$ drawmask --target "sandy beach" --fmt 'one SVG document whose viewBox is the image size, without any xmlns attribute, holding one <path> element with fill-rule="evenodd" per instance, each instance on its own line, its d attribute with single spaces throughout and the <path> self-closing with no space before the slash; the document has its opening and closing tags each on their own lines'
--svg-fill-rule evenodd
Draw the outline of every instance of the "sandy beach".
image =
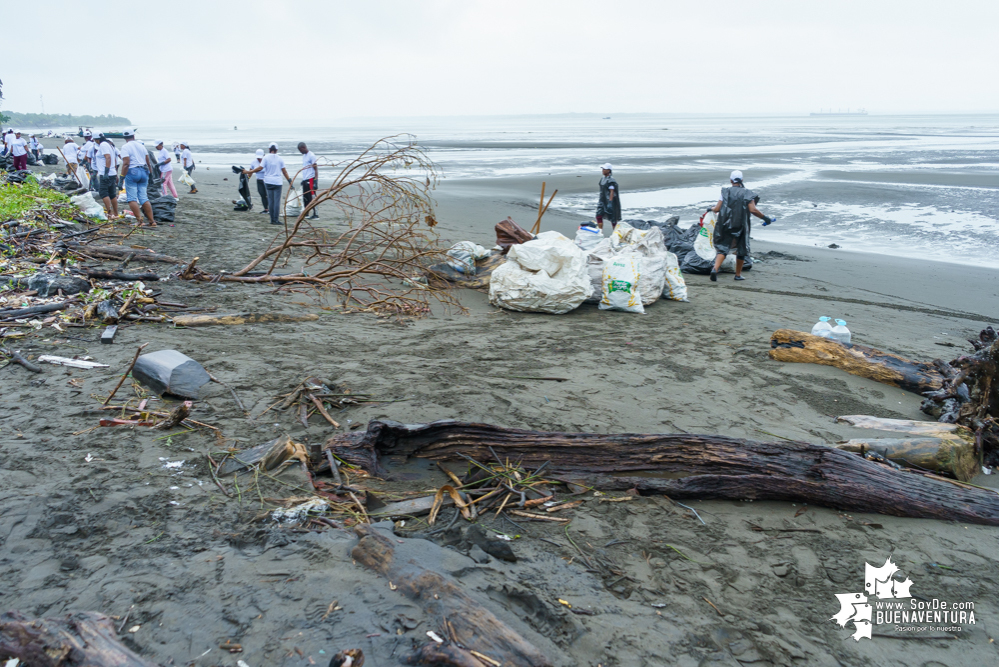
<svg viewBox="0 0 999 667">
<path fill-rule="evenodd" d="M 232 387 L 254 417 L 313 373 L 390 402 L 352 407 L 334 416 L 346 429 L 378 418 L 410 423 L 449 418 L 539 430 L 609 433 L 705 433 L 766 441 L 797 440 L 822 444 L 872 434 L 835 421 L 840 414 L 923 420 L 920 396 L 823 366 L 779 363 L 768 358 L 770 334 L 778 328 L 809 330 L 821 314 L 846 319 L 856 342 L 917 359 L 952 358 L 968 347 L 965 340 L 999 319 L 999 270 L 866 253 L 753 241 L 755 263 L 745 282 L 686 275 L 690 302 L 658 301 L 643 315 L 601 311 L 587 304 L 563 316 L 518 313 L 490 307 L 486 294 L 463 289 L 460 298 L 468 313 L 441 313 L 413 322 L 335 313 L 307 295 L 275 293 L 271 287 L 167 281 L 155 283 L 164 300 L 217 307 L 219 312 L 319 313 L 318 322 L 179 329 L 151 323 L 124 327 L 113 345 L 101 346 L 98 328 L 33 336 L 22 348 L 34 354 L 90 354 L 109 369 L 48 371 L 40 383 L 17 368 L 4 369 L 0 390 L 0 606 L 41 617 L 88 609 L 123 618 L 127 645 L 162 665 L 325 665 L 338 649 L 363 648 L 367 667 L 387 667 L 431 629 L 422 610 L 349 556 L 358 539 L 351 531 L 291 532 L 262 517 L 258 498 L 225 498 L 211 480 L 204 454 L 218 443 L 204 431 L 163 437 L 161 432 L 124 428 L 95 429 L 99 394 L 106 396 L 140 344 L 184 352 Z M 995 528 L 772 502 L 694 501 L 696 515 L 658 496 L 618 502 L 588 494 L 569 526 L 483 521 L 490 531 L 511 534 L 518 563 L 472 561 L 460 533 L 443 533 L 431 541 L 407 537 L 408 526 L 392 537 L 401 552 L 458 579 L 466 592 L 537 646 L 556 665 L 922 665 L 993 664 L 999 627 L 999 533 Z M 176 223 L 133 235 L 129 241 L 217 270 L 236 270 L 260 252 L 274 234 L 264 215 L 232 211 L 237 182 L 231 171 L 214 168 L 195 171 L 199 194 L 181 194 Z M 830 618 L 840 610 L 836 595 L 863 589 L 865 561 L 880 566 L 890 554 L 920 597 L 974 601 L 977 623 L 960 633 L 916 637 L 883 625 L 874 639 L 856 642 Z M 528 228 L 536 215 L 538 178 L 515 177 L 445 180 L 436 193 L 442 238 L 495 245 L 494 224 L 509 216 Z M 306 428 L 288 413 L 247 418 L 224 387 L 207 385 L 191 416 L 221 429 L 229 446 L 250 447 L 286 433 L 302 443 L 322 443 L 334 430 L 317 418 Z M 371 489 L 434 490 L 447 480 L 435 465 L 419 460 L 396 462 L 402 474 Z M 556 174 L 545 180 L 563 196 L 593 193 L 598 176 Z M 704 178 L 648 172 L 628 174 L 631 189 L 701 182 Z M 582 215 L 552 206 L 541 226 L 573 237 Z M 620 576 L 590 571 L 575 546 L 609 563 Z M 295 494 L 292 475 L 272 484 L 274 493 Z M 999 489 L 997 477 L 980 475 L 973 483 Z M 242 645 L 241 655 L 218 648 L 227 641 Z M 567 378 L 562 382 L 522 379 L 528 375 Z"/>
</svg>

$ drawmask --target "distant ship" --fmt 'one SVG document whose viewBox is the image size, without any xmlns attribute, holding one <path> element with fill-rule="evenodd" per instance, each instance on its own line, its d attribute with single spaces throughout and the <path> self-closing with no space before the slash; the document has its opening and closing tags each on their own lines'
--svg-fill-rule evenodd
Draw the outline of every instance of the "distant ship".
<svg viewBox="0 0 999 667">
<path fill-rule="evenodd" d="M 868 115 L 865 109 L 859 109 L 855 111 L 848 110 L 844 111 L 840 110 L 834 111 L 830 110 L 828 111 L 812 112 L 809 116 L 864 116 Z"/>
<path fill-rule="evenodd" d="M 612 118 L 608 116 L 609 117 L 604 117 L 601 119 L 607 120 Z"/>
</svg>

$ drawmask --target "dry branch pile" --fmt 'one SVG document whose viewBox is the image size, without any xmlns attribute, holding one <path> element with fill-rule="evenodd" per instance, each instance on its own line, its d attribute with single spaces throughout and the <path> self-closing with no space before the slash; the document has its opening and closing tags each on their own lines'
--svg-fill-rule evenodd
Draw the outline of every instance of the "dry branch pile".
<svg viewBox="0 0 999 667">
<path fill-rule="evenodd" d="M 249 264 L 234 273 L 209 274 L 192 266 L 181 275 L 189 279 L 249 283 L 277 284 L 288 290 L 315 290 L 337 302 L 342 309 L 351 312 L 372 312 L 415 317 L 428 315 L 433 302 L 458 310 L 462 308 L 445 282 L 428 283 L 426 277 L 429 267 L 444 260 L 448 248 L 440 243 L 436 233 L 431 192 L 436 184 L 436 168 L 410 135 L 384 138 L 344 165 L 325 189 L 294 219 L 285 218 L 284 227 L 265 250 Z M 332 225 L 322 226 L 306 218 L 315 208 L 324 205 L 324 223 L 329 217 L 325 211 L 336 210 Z"/>
</svg>

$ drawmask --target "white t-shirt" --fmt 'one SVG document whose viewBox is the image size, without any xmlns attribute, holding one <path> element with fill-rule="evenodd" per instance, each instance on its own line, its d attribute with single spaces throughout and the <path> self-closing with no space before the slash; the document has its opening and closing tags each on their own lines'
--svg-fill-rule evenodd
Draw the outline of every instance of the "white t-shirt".
<svg viewBox="0 0 999 667">
<path fill-rule="evenodd" d="M 43 149 L 43 147 L 37 138 L 32 138 L 29 143 L 32 150 L 39 150 Z"/>
<path fill-rule="evenodd" d="M 13 156 L 22 156 L 27 154 L 27 150 L 25 148 L 27 142 L 22 138 L 12 138 L 10 142 L 10 146 Z"/>
<path fill-rule="evenodd" d="M 4 139 L 4 144 L 9 148 L 11 142 L 14 138 L 14 134 L 10 133 L 5 133 L 3 137 Z"/>
<path fill-rule="evenodd" d="M 62 151 L 68 163 L 77 163 L 77 156 L 79 149 L 75 142 L 65 143 Z"/>
<path fill-rule="evenodd" d="M 95 143 L 91 140 L 88 140 L 80 149 L 80 153 L 82 153 L 84 158 L 88 158 L 92 160 L 94 156 Z"/>
<path fill-rule="evenodd" d="M 314 178 L 316 175 L 316 167 L 315 167 L 317 160 L 315 155 L 310 151 L 309 151 L 303 155 L 302 160 L 303 170 L 300 177 L 304 180 Z"/>
<path fill-rule="evenodd" d="M 256 168 L 262 165 L 263 158 L 254 157 L 251 162 L 249 170 L 257 169 Z M 257 176 L 259 180 L 263 178 L 263 172 L 257 172 L 256 174 L 252 174 L 251 176 Z"/>
<path fill-rule="evenodd" d="M 276 185 L 281 185 L 283 181 L 282 171 L 286 166 L 282 157 L 274 153 L 268 153 L 262 160 L 263 171 L 258 173 L 262 174 L 263 178 L 265 184 Z"/>
<path fill-rule="evenodd" d="M 164 147 L 157 152 L 157 161 L 161 163 L 171 159 L 169 151 Z M 172 172 L 173 168 L 173 164 L 172 161 L 160 166 L 161 173 Z"/>
<path fill-rule="evenodd" d="M 122 149 L 122 155 L 129 157 L 129 169 L 137 167 L 145 167 L 148 153 L 145 147 L 137 140 L 126 142 Z"/>
<path fill-rule="evenodd" d="M 187 168 L 194 164 L 192 152 L 189 148 L 185 148 L 181 154 L 180 161 L 182 167 Z"/>
<path fill-rule="evenodd" d="M 109 143 L 105 141 L 96 147 L 94 164 L 99 176 L 104 176 L 105 165 L 107 164 L 110 172 L 114 172 L 115 156 L 115 151 Z"/>
</svg>

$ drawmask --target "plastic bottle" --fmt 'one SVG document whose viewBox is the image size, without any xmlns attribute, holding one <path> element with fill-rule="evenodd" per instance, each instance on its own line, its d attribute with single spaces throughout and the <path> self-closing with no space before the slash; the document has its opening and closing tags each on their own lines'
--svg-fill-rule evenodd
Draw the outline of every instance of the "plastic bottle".
<svg viewBox="0 0 999 667">
<path fill-rule="evenodd" d="M 837 326 L 832 329 L 830 337 L 831 338 L 843 344 L 851 344 L 851 331 L 847 328 L 845 320 L 840 319 L 835 320 Z"/>
<path fill-rule="evenodd" d="M 826 316 L 821 316 L 819 320 L 813 327 L 811 331 L 811 335 L 820 336 L 826 338 L 831 338 L 832 326 L 829 324 L 830 318 Z"/>
</svg>

